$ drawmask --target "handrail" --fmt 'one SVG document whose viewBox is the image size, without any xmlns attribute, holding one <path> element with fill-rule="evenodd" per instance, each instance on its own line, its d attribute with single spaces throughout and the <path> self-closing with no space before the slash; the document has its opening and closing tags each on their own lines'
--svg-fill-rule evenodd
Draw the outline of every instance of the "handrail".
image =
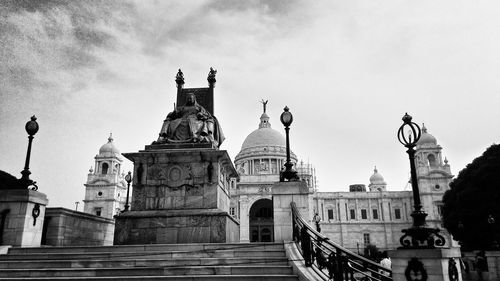
<svg viewBox="0 0 500 281">
<path fill-rule="evenodd" d="M 294 202 L 291 202 L 293 239 L 298 244 L 300 244 L 299 251 L 304 258 L 305 265 L 314 269 L 323 280 L 346 281 L 352 281 L 356 280 L 363 281 L 392 281 L 392 271 L 374 262 L 351 251 L 332 241 L 327 237 L 314 229 L 301 216 Z"/>
</svg>

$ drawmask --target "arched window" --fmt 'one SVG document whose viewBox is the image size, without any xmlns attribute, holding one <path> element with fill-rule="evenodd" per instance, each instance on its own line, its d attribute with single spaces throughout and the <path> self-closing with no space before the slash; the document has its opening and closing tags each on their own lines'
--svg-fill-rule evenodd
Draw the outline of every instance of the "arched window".
<svg viewBox="0 0 500 281">
<path fill-rule="evenodd" d="M 103 163 L 102 166 L 102 174 L 107 174 L 108 172 L 108 167 L 109 167 L 107 163 Z"/>
<path fill-rule="evenodd" d="M 433 154 L 429 154 L 427 158 L 428 160 L 429 166 L 433 167 L 437 166 L 436 161 L 436 159 L 434 155 Z"/>
</svg>

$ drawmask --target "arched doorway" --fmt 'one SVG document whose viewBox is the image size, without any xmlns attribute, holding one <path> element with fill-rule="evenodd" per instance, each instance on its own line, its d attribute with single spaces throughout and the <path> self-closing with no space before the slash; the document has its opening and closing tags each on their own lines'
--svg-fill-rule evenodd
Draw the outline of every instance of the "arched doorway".
<svg viewBox="0 0 500 281">
<path fill-rule="evenodd" d="M 272 200 L 268 199 L 259 199 L 251 206 L 249 216 L 249 220 L 250 242 L 274 242 L 273 210 L 273 204 Z"/>
</svg>

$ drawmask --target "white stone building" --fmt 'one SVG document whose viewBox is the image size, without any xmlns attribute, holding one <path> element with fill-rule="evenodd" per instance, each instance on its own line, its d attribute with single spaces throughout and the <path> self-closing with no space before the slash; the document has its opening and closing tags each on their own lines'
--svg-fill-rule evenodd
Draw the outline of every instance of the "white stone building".
<svg viewBox="0 0 500 281">
<path fill-rule="evenodd" d="M 320 225 L 322 232 L 332 240 L 354 251 L 363 251 L 366 245 L 372 244 L 381 249 L 393 249 L 400 246 L 399 239 L 402 235 L 401 230 L 410 227 L 412 223 L 411 213 L 413 209 L 413 200 L 411 188 L 400 191 L 386 191 L 387 183 L 375 167 L 374 174 L 369 178 L 368 191 L 363 184 L 351 185 L 348 192 L 318 192 L 316 182 L 315 171 L 312 165 L 301 162 L 294 166 L 302 180 L 306 181 L 310 191 L 309 221 L 316 212 L 322 219 Z M 239 182 L 232 186 L 231 193 L 230 213 L 240 221 L 240 241 L 273 241 L 273 218 L 272 185 L 279 180 L 279 172 L 286 159 L 285 137 L 280 133 L 272 128 L 265 110 L 260 119 L 259 128 L 248 135 L 234 161 L 235 166 L 240 176 Z M 451 240 L 441 225 L 440 214 L 442 196 L 449 186 L 452 176 L 447 160 L 442 158 L 441 149 L 434 137 L 423 126 L 421 138 L 417 145 L 416 162 L 421 200 L 425 210 L 428 214 L 427 221 L 430 226 L 440 228 L 449 244 Z M 292 162 L 297 163 L 297 157 L 291 152 Z"/>
<path fill-rule="evenodd" d="M 237 155 L 234 161 L 235 167 L 240 176 L 240 180 L 231 191 L 230 214 L 234 216 L 240 220 L 240 241 L 245 242 L 251 241 L 252 242 L 261 241 L 263 242 L 274 241 L 273 226 L 273 207 L 271 190 L 273 183 L 279 181 L 279 173 L 286 160 L 286 142 L 284 136 L 280 133 L 272 128 L 267 113 L 264 111 L 260 118 L 260 123 L 257 129 L 248 135 L 242 145 L 241 151 Z M 291 158 L 293 162 L 297 162 L 296 156 L 291 151 Z"/>
<path fill-rule="evenodd" d="M 85 187 L 84 212 L 112 219 L 112 217 L 124 209 L 126 198 L 127 184 L 124 178 L 125 174 L 122 172 L 121 167 L 123 160 L 119 150 L 114 145 L 111 134 L 106 144 L 102 145 L 99 150 L 99 154 L 95 156 L 95 169 L 90 168 Z"/>
</svg>

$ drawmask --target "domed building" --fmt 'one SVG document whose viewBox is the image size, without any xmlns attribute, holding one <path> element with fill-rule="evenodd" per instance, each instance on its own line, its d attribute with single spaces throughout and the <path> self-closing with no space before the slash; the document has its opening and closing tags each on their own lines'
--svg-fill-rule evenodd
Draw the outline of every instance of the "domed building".
<svg viewBox="0 0 500 281">
<path fill-rule="evenodd" d="M 111 134 L 107 142 L 99 148 L 99 153 L 95 157 L 95 163 L 94 168 L 90 168 L 86 184 L 83 184 L 86 188 L 84 203 L 84 212 L 112 219 L 112 217 L 124 209 L 126 198 L 127 184 L 124 178 L 125 174 L 121 170 L 123 159 L 121 154 L 114 144 Z"/>
<path fill-rule="evenodd" d="M 240 241 L 263 242 L 269 242 L 274 241 L 273 224 L 273 216 L 272 187 L 274 183 L 279 181 L 279 174 L 286 161 L 286 141 L 284 136 L 279 132 L 271 127 L 270 118 L 266 112 L 266 103 L 264 103 L 264 110 L 260 118 L 260 122 L 258 128 L 249 134 L 244 141 L 240 151 L 235 158 L 234 163 L 240 178 L 231 192 L 230 214 L 240 220 Z M 294 167 L 302 178 L 307 180 L 311 187 L 314 182 L 313 177 L 312 168 L 308 170 L 306 166 L 302 164 L 301 166 L 294 165 Z M 291 151 L 291 160 L 295 165 L 297 162 L 297 156 Z"/>
<path fill-rule="evenodd" d="M 368 180 L 368 187 L 364 184 L 353 184 L 348 187 L 348 191 L 330 192 L 318 192 L 315 171 L 311 164 L 297 161 L 297 156 L 291 152 L 291 157 L 300 179 L 306 182 L 310 189 L 309 202 L 309 219 L 313 226 L 312 217 L 317 213 L 321 219 L 320 226 L 321 232 L 332 240 L 356 252 L 362 252 L 367 245 L 372 244 L 381 249 L 394 249 L 400 246 L 401 229 L 409 228 L 412 224 L 413 199 L 411 190 L 403 187 L 397 191 L 388 191 L 385 179 L 376 167 Z M 261 116 L 259 127 L 248 135 L 234 161 L 240 179 L 231 190 L 230 214 L 240 220 L 240 241 L 265 242 L 274 240 L 273 225 L 273 211 L 272 192 L 273 184 L 279 181 L 279 172 L 286 159 L 286 147 L 284 135 L 272 128 L 264 106 L 264 111 Z M 421 193 L 421 200 L 428 215 L 427 222 L 430 226 L 441 228 L 441 199 L 453 177 L 446 159 L 442 162 L 441 147 L 437 143 L 436 138 L 427 132 L 427 128 L 423 125 L 421 138 L 416 147 L 417 176 Z M 448 237 L 447 244 L 451 243 L 452 239 Z M 441 232 L 446 235 L 445 229 Z"/>
</svg>

